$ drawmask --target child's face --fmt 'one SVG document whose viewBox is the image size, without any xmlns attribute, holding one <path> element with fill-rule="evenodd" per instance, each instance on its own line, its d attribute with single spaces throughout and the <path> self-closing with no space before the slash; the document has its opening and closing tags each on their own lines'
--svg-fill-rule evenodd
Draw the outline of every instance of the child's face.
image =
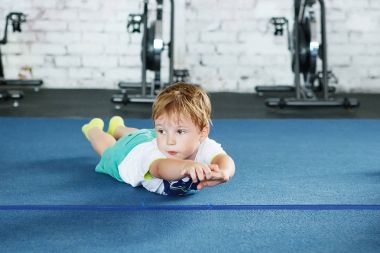
<svg viewBox="0 0 380 253">
<path fill-rule="evenodd" d="M 190 117 L 185 117 L 182 115 L 169 115 L 165 114 L 158 117 L 155 121 L 155 127 L 157 135 L 157 142 L 159 150 L 169 158 L 183 159 L 187 159 L 194 160 L 199 146 L 201 142 L 208 136 L 208 127 L 201 129 L 196 125 L 193 122 Z"/>
</svg>

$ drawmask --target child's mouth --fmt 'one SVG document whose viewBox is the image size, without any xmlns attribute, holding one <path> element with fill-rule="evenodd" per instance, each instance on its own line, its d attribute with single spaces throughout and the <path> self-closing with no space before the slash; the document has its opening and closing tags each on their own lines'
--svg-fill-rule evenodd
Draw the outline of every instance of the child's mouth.
<svg viewBox="0 0 380 253">
<path fill-rule="evenodd" d="M 169 154 L 173 156 L 177 154 L 177 152 L 175 151 L 168 151 L 168 155 Z"/>
</svg>

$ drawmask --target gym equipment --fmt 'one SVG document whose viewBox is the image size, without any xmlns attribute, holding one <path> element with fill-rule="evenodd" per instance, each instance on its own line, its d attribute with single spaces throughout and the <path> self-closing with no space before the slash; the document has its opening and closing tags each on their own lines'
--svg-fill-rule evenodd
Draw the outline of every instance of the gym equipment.
<svg viewBox="0 0 380 253">
<path fill-rule="evenodd" d="M 320 16 L 321 44 L 318 40 L 317 28 L 317 21 L 315 15 L 314 7 L 317 0 L 294 0 L 294 21 L 292 33 L 290 33 L 288 20 L 284 17 L 273 17 L 270 21 L 275 27 L 274 35 L 282 37 L 285 26 L 287 30 L 288 46 L 292 58 L 291 65 L 294 76 L 294 85 L 262 86 L 256 86 L 255 89 L 259 95 L 268 92 L 295 92 L 295 97 L 290 97 L 270 98 L 266 100 L 266 105 L 270 107 L 337 107 L 342 106 L 346 108 L 359 106 L 359 100 L 352 98 L 348 98 L 338 99 L 331 96 L 335 91 L 335 87 L 329 86 L 329 79 L 337 80 L 334 74 L 328 70 L 326 28 L 326 20 L 324 0 L 318 0 L 320 7 Z M 320 58 L 322 65 L 322 71 L 317 71 L 317 66 L 318 58 Z"/>
<path fill-rule="evenodd" d="M 0 51 L 0 100 L 14 99 L 13 106 L 17 107 L 19 104 L 18 100 L 21 99 L 24 95 L 22 91 L 12 91 L 7 89 L 10 87 L 33 87 L 37 92 L 42 84 L 43 84 L 43 80 L 32 80 L 10 79 L 5 79 L 4 74 L 4 70 L 3 66 L 1 50 Z M 26 22 L 26 14 L 19 12 L 10 12 L 6 17 L 5 29 L 3 37 L 0 41 L 1 46 L 7 44 L 8 29 L 8 25 L 10 21 L 11 23 L 13 32 L 22 32 L 21 27 L 22 23 Z"/>
<path fill-rule="evenodd" d="M 156 92 L 164 87 L 165 85 L 170 84 L 176 81 L 182 81 L 188 78 L 189 74 L 188 70 L 184 69 L 174 69 L 174 17 L 174 0 L 170 0 L 171 9 L 170 18 L 170 41 L 165 43 L 163 39 L 163 30 L 162 26 L 163 22 L 163 0 L 156 0 L 156 18 L 148 26 L 148 8 L 149 0 L 143 0 L 143 14 L 130 14 L 127 23 L 127 31 L 131 33 L 141 33 L 141 26 L 142 28 L 142 40 L 141 59 L 142 63 L 141 76 L 141 81 L 133 83 L 131 82 L 119 82 L 118 86 L 121 90 L 121 94 L 116 94 L 111 98 L 112 102 L 119 104 L 126 104 L 129 102 L 146 102 L 150 103 L 154 101 Z M 164 83 L 161 79 L 161 63 L 162 53 L 166 48 L 168 51 L 169 65 L 168 82 Z M 154 75 L 154 78 L 148 86 L 147 75 L 147 71 L 153 71 Z M 129 93 L 139 93 L 137 94 L 127 94 Z"/>
</svg>

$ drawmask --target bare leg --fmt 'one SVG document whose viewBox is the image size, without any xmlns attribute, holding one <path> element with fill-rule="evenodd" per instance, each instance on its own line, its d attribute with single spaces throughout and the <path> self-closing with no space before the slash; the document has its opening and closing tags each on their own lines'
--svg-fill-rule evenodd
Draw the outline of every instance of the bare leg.
<svg viewBox="0 0 380 253">
<path fill-rule="evenodd" d="M 134 128 L 123 126 L 118 126 L 115 130 L 113 136 L 116 140 L 117 140 L 128 134 L 132 133 L 139 130 L 140 129 Z"/>
<path fill-rule="evenodd" d="M 100 156 L 103 154 L 104 150 L 110 147 L 116 143 L 116 142 L 115 138 L 111 135 L 103 131 L 96 127 L 94 127 L 88 131 L 88 138 L 92 146 L 98 155 Z"/>
</svg>

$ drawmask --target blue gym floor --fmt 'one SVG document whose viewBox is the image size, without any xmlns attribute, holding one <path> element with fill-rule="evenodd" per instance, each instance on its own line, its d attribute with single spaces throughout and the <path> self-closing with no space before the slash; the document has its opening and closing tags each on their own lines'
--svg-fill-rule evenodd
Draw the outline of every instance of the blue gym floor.
<svg viewBox="0 0 380 253">
<path fill-rule="evenodd" d="M 211 134 L 236 161 L 236 176 L 228 184 L 206 189 L 189 197 L 168 197 L 150 193 L 141 188 L 133 188 L 117 181 L 106 175 L 93 172 L 98 159 L 79 129 L 86 119 L 65 119 L 0 117 L 0 252 L 166 252 L 170 251 L 191 252 L 380 252 L 380 120 L 316 119 L 214 119 Z M 126 123 L 139 128 L 151 126 L 151 121 L 142 119 L 127 119 Z"/>
</svg>

